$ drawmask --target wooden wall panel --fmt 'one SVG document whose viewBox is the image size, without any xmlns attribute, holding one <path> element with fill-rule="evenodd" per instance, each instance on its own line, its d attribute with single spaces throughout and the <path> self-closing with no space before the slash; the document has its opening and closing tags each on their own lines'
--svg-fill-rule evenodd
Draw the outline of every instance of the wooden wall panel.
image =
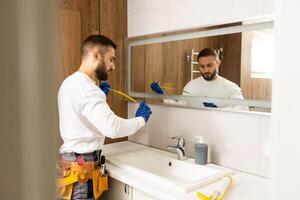
<svg viewBox="0 0 300 200">
<path fill-rule="evenodd" d="M 81 24 L 80 27 L 81 37 L 81 41 L 83 41 L 88 35 L 93 34 L 99 34 L 99 0 L 58 0 L 57 3 L 57 7 L 61 9 L 66 10 L 73 11 L 79 13 L 80 17 Z M 70 23 L 70 26 L 72 26 L 72 23 Z"/>
<path fill-rule="evenodd" d="M 78 0 L 74 1 L 66 0 L 57 0 L 57 13 L 58 25 L 57 29 L 58 35 L 58 40 L 57 49 L 60 51 L 59 56 L 60 66 L 61 64 L 60 80 L 61 82 L 68 76 L 78 70 L 79 66 L 81 62 L 80 53 L 80 46 L 82 42 L 88 35 L 93 34 L 99 34 L 99 0 Z"/>
<path fill-rule="evenodd" d="M 79 12 L 74 11 L 70 10 L 58 9 L 57 12 L 59 20 L 58 25 L 58 35 L 59 33 L 58 41 L 58 45 L 60 50 L 59 57 L 59 62 L 60 68 L 59 79 L 60 83 L 68 76 L 73 73 L 77 70 L 80 64 L 80 54 L 81 32 L 81 23 L 80 16 Z"/>
</svg>

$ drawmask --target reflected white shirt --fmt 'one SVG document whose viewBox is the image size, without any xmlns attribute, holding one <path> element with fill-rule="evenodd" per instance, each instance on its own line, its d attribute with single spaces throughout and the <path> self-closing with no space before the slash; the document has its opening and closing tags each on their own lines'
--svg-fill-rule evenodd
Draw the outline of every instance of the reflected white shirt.
<svg viewBox="0 0 300 200">
<path fill-rule="evenodd" d="M 201 96 L 204 97 L 221 98 L 225 98 L 244 99 L 240 88 L 234 83 L 218 75 L 216 79 L 212 81 L 207 81 L 201 76 L 187 83 L 183 90 L 183 95 Z M 199 106 L 203 104 L 196 101 L 188 101 L 188 104 L 192 106 Z M 233 106 L 238 109 L 244 110 L 248 110 L 248 106 Z M 229 106 L 227 105 L 222 104 L 220 99 L 220 101 L 217 106 L 222 108 L 227 107 Z"/>
<path fill-rule="evenodd" d="M 86 153 L 91 152 L 102 148 L 104 142 L 105 136 L 112 138 L 122 137 L 134 134 L 134 133 L 146 123 L 142 117 L 138 117 L 130 119 L 124 119 L 115 115 L 106 102 L 106 96 L 102 90 L 96 85 L 94 80 L 84 73 L 80 72 L 76 72 L 65 79 L 59 90 L 58 97 L 59 123 L 60 133 L 64 143 L 60 148 L 60 153 L 74 152 L 81 153 Z"/>
<path fill-rule="evenodd" d="M 241 89 L 234 83 L 218 75 L 216 79 L 212 81 L 206 81 L 202 76 L 188 82 L 184 88 L 184 92 L 182 93 L 185 93 L 185 91 L 194 96 L 212 97 L 217 98 L 234 98 L 243 99 L 242 92 L 241 94 Z"/>
</svg>

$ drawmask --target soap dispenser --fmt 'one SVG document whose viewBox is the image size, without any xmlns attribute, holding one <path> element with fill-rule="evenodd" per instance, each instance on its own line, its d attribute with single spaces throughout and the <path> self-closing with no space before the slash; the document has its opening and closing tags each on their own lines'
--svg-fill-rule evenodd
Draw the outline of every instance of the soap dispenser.
<svg viewBox="0 0 300 200">
<path fill-rule="evenodd" d="M 195 161 L 196 163 L 201 165 L 205 165 L 207 164 L 208 150 L 208 145 L 204 143 L 203 138 L 202 136 L 197 136 L 196 139 L 198 139 L 198 143 L 195 144 Z"/>
</svg>

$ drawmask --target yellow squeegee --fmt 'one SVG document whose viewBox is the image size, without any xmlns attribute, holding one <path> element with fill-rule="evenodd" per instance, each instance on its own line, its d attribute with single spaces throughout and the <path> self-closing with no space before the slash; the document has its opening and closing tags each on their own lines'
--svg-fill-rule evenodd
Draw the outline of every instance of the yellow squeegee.
<svg viewBox="0 0 300 200">
<path fill-rule="evenodd" d="M 160 88 L 168 90 L 175 90 L 177 89 L 165 86 L 160 85 Z"/>
<path fill-rule="evenodd" d="M 133 98 L 126 94 L 120 91 L 115 90 L 111 88 L 109 88 L 109 90 L 114 92 L 120 95 L 125 97 L 135 103 L 137 103 L 137 101 L 133 99 Z"/>
</svg>

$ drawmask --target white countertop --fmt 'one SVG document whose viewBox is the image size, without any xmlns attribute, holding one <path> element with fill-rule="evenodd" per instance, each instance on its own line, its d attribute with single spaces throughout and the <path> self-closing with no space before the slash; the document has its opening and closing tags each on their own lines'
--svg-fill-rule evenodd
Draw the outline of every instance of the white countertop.
<svg viewBox="0 0 300 200">
<path fill-rule="evenodd" d="M 146 180 L 131 173 L 125 170 L 109 164 L 107 164 L 107 168 L 109 173 L 109 176 L 113 178 L 129 185 L 141 191 L 151 195 L 159 199 L 168 200 L 173 200 L 177 199 L 184 200 L 200 200 L 196 195 L 197 191 L 207 194 L 211 194 L 214 190 L 213 188 L 217 186 L 220 183 L 216 182 L 200 188 L 194 191 L 185 194 L 170 192 L 168 188 L 156 187 L 150 180 Z M 250 174 L 235 171 L 236 173 L 232 176 L 233 180 L 233 184 L 224 199 L 227 200 L 263 200 L 267 199 L 268 179 Z M 124 141 L 126 142 L 122 142 L 104 145 L 103 151 L 106 156 L 112 155 L 123 152 L 130 151 L 134 151 L 135 149 L 148 148 L 152 148 L 147 146 L 128 141 Z M 220 166 L 209 164 L 210 167 L 215 168 L 225 168 Z M 194 159 L 188 159 L 182 162 L 194 162 Z M 175 158 L 176 158 L 176 154 L 172 154 Z M 161 152 L 163 150 L 157 150 Z"/>
</svg>

